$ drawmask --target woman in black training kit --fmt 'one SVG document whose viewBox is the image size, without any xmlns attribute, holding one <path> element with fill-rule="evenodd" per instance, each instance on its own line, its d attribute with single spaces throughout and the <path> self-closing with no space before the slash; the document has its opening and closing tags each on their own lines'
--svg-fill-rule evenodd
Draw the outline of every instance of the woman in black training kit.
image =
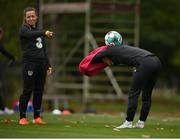
<svg viewBox="0 0 180 139">
<path fill-rule="evenodd" d="M 10 61 L 9 64 L 9 66 L 12 66 L 13 65 L 15 61 L 15 57 L 5 49 L 5 48 L 2 41 L 4 33 L 3 27 L 2 29 L 0 26 L 0 53 L 7 57 Z M 2 84 L 0 88 L 0 115 L 3 114 L 13 114 L 14 112 L 15 111 L 8 109 L 6 106 L 5 108 L 5 104 L 3 94 L 3 90 L 1 90 L 3 87 L 2 88 L 3 84 Z M 3 82 L 2 78 L 4 73 L 3 72 L 0 66 L 0 82 L 3 83 Z M 0 64 L 1 66 L 1 62 Z"/>
<path fill-rule="evenodd" d="M 148 51 L 139 48 L 133 47 L 126 45 L 122 44 L 119 46 L 110 46 L 105 50 L 99 53 L 92 59 L 92 63 L 104 62 L 108 64 L 109 65 L 113 64 L 116 65 L 124 64 L 125 65 L 136 67 L 136 70 L 134 70 L 133 79 L 131 87 L 128 94 L 128 103 L 127 116 L 125 122 L 121 125 L 115 128 L 144 128 L 144 125 L 150 110 L 151 105 L 151 101 L 152 91 L 157 79 L 159 73 L 161 68 L 161 63 L 157 56 L 154 54 Z M 132 124 L 136 111 L 138 103 L 138 98 L 141 92 L 142 90 L 142 106 L 139 119 L 137 123 L 133 126 Z"/>
<path fill-rule="evenodd" d="M 46 36 L 51 38 L 53 34 L 54 33 L 50 31 L 46 31 L 38 29 L 37 24 L 38 19 L 36 9 L 29 7 L 31 8 L 26 8 L 24 11 L 24 15 L 23 24 L 21 28 L 20 29 L 20 39 L 23 56 L 22 59 L 22 63 L 23 85 L 23 91 L 20 97 L 19 103 L 20 113 L 20 117 L 19 124 L 21 125 L 25 125 L 29 124 L 29 123 L 26 117 L 26 111 L 28 102 L 31 97 L 32 92 L 33 94 L 33 100 L 34 116 L 33 123 L 36 124 L 43 124 L 45 123 L 40 116 L 41 107 L 42 99 L 46 77 L 46 74 L 50 74 L 52 73 L 52 69 L 49 62 L 46 50 L 45 42 L 44 37 Z"/>
</svg>

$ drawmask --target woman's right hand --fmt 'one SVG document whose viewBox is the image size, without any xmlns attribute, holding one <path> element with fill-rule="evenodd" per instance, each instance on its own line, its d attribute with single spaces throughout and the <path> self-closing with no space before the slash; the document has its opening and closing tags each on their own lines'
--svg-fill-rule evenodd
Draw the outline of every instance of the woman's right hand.
<svg viewBox="0 0 180 139">
<path fill-rule="evenodd" d="M 48 37 L 52 37 L 53 36 L 53 32 L 52 32 L 48 30 L 46 32 L 45 30 L 45 35 Z"/>
</svg>

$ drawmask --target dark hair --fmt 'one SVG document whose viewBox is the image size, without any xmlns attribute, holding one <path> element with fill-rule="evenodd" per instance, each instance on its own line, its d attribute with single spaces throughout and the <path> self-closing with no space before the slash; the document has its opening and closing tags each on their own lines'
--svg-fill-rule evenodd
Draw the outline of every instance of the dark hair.
<svg viewBox="0 0 180 139">
<path fill-rule="evenodd" d="M 35 11 L 36 16 L 37 14 L 37 10 L 35 8 L 31 7 L 28 7 L 24 9 L 23 14 L 23 25 L 27 25 L 26 20 L 26 13 L 29 11 Z"/>
</svg>

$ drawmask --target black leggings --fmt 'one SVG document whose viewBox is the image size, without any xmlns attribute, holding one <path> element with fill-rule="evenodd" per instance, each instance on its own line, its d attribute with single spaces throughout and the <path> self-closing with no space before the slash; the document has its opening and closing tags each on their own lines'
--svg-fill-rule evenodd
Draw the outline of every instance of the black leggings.
<svg viewBox="0 0 180 139">
<path fill-rule="evenodd" d="M 138 98 L 142 90 L 142 106 L 141 110 L 140 117 L 139 119 L 142 121 L 146 121 L 148 115 L 150 110 L 151 105 L 151 101 L 152 91 L 157 80 L 157 78 L 161 68 L 161 63 L 159 59 L 155 56 L 148 56 L 144 58 L 139 66 L 134 73 L 133 78 L 132 84 L 129 92 L 128 101 L 128 107 L 126 120 L 129 121 L 133 121 L 136 111 L 138 104 Z"/>
<path fill-rule="evenodd" d="M 26 117 L 26 112 L 27 106 L 33 92 L 33 102 L 34 114 L 34 118 L 36 118 L 40 116 L 40 112 L 42 101 L 42 96 L 43 94 L 46 77 L 46 69 L 45 62 L 43 61 L 41 62 L 25 62 L 24 61 L 22 70 L 23 76 L 23 91 L 20 97 L 20 102 L 19 106 L 20 110 L 20 118 L 22 118 Z"/>
</svg>

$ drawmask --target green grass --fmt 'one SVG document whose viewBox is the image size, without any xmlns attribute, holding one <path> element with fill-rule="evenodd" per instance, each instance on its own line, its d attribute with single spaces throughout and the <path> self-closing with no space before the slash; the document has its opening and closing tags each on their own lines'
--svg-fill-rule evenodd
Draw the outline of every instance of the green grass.
<svg viewBox="0 0 180 139">
<path fill-rule="evenodd" d="M 165 112 L 172 113 L 180 113 L 180 108 L 179 110 L 180 102 L 180 94 L 178 95 L 174 95 L 170 94 L 166 95 L 162 93 L 156 92 L 155 92 L 152 98 L 151 113 L 167 113 Z M 90 108 L 94 109 L 99 113 L 113 113 L 126 112 L 127 106 L 127 100 L 91 100 L 88 104 Z M 68 100 L 68 107 L 71 108 L 77 113 L 81 112 L 84 108 L 85 107 L 81 101 L 77 100 Z M 141 97 L 139 97 L 139 100 L 137 112 L 139 112 L 141 108 Z M 45 107 L 48 103 L 44 99 L 44 109 L 46 110 L 49 109 Z M 63 108 L 64 106 L 63 102 L 61 101 L 59 105 L 59 108 Z M 52 103 L 51 104 L 52 106 Z"/>
<path fill-rule="evenodd" d="M 54 137 L 63 138 L 101 138 L 111 138 L 126 137 L 130 138 L 134 137 L 139 138 L 144 137 L 144 138 L 148 137 L 157 138 L 176 138 L 180 137 L 180 118 L 174 117 L 154 117 L 150 116 L 148 120 L 144 129 L 122 129 L 118 131 L 113 130 L 113 128 L 123 122 L 124 117 L 119 115 L 90 115 L 82 114 L 64 115 L 56 116 L 49 113 L 44 113 L 43 117 L 48 123 L 45 125 L 33 125 L 32 123 L 26 126 L 18 125 L 18 114 L 10 115 L 0 115 L 0 137 L 7 138 L 33 138 L 38 137 L 45 138 L 50 138 Z M 32 120 L 32 114 L 28 114 L 28 118 Z"/>
</svg>

